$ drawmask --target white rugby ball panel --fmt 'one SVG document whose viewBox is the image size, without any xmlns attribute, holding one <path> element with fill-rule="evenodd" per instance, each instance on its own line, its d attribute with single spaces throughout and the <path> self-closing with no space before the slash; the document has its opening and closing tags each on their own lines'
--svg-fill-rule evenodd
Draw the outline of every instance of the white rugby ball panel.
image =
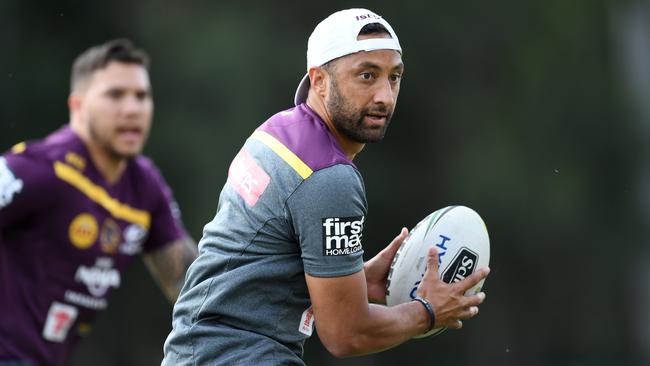
<svg viewBox="0 0 650 366">
<path fill-rule="evenodd" d="M 387 305 L 392 306 L 411 301 L 415 296 L 418 287 L 426 269 L 428 251 L 433 245 L 437 249 L 439 257 L 439 276 L 443 281 L 450 283 L 460 281 L 470 275 L 477 269 L 488 265 L 490 255 L 489 238 L 485 224 L 479 215 L 473 210 L 464 206 L 450 206 L 436 211 L 425 218 L 414 227 L 404 241 L 396 254 L 389 272 L 387 286 Z M 465 292 L 466 296 L 480 292 L 484 281 Z M 445 329 L 438 328 L 416 338 L 438 334 Z"/>
</svg>

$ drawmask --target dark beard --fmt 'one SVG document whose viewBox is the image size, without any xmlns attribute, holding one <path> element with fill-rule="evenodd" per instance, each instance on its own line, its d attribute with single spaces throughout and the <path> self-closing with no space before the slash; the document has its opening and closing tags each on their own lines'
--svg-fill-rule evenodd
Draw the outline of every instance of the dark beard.
<svg viewBox="0 0 650 366">
<path fill-rule="evenodd" d="M 392 114 L 386 106 L 382 105 L 372 109 L 364 108 L 359 111 L 355 111 L 353 106 L 346 102 L 341 94 L 334 77 L 332 77 L 330 83 L 330 88 L 331 92 L 330 97 L 326 104 L 334 125 L 341 134 L 353 141 L 361 143 L 369 143 L 381 141 L 386 133 Z M 379 113 L 386 114 L 386 122 L 383 126 L 376 128 L 363 126 L 363 118 L 370 113 Z"/>
<path fill-rule="evenodd" d="M 98 146 L 107 153 L 112 159 L 117 160 L 130 160 L 136 156 L 133 154 L 124 154 L 119 152 L 111 145 L 109 141 L 104 140 L 97 132 L 94 127 L 95 123 L 91 119 L 88 123 L 89 135 L 94 144 Z"/>
</svg>

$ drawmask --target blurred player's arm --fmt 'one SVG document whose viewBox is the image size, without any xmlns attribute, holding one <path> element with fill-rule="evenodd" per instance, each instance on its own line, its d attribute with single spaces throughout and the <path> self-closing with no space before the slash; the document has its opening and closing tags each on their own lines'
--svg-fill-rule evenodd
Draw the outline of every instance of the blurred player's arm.
<svg viewBox="0 0 650 366">
<path fill-rule="evenodd" d="M 159 285 L 165 295 L 172 304 L 176 301 L 183 285 L 186 271 L 198 255 L 197 245 L 183 227 L 180 209 L 173 196 L 173 192 L 158 171 L 154 168 L 154 177 L 157 181 L 157 185 L 161 188 L 157 210 L 152 211 L 152 222 L 147 244 L 142 256 L 144 262 L 151 274 Z"/>
<path fill-rule="evenodd" d="M 187 238 L 177 240 L 168 245 L 143 255 L 143 260 L 153 277 L 158 283 L 166 296 L 172 304 L 175 302 L 183 285 L 185 274 L 190 265 L 198 255 L 197 247 L 193 240 Z"/>
</svg>

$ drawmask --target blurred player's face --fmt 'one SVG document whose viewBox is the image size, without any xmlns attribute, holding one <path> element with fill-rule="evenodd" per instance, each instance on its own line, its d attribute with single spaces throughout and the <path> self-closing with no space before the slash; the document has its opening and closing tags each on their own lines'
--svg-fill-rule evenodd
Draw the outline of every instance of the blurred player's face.
<svg viewBox="0 0 650 366">
<path fill-rule="evenodd" d="M 340 58 L 332 65 L 333 71 L 330 76 L 329 92 L 326 98 L 326 107 L 334 125 L 341 134 L 354 142 L 365 143 L 380 141 L 384 137 L 397 101 L 402 74 L 404 69 L 400 54 L 393 50 L 377 50 L 368 52 L 361 52 Z"/>
<path fill-rule="evenodd" d="M 150 82 L 147 70 L 141 65 L 132 63 L 110 62 L 107 66 L 94 72 L 80 93 L 81 101 L 78 112 L 87 131 L 90 143 L 102 150 L 115 159 L 126 159 L 134 157 L 141 152 L 149 134 L 153 112 L 153 105 Z"/>
</svg>

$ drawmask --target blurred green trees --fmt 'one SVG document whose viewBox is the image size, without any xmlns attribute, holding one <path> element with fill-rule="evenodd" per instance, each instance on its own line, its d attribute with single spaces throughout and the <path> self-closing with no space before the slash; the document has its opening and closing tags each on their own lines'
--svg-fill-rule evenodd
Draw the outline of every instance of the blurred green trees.
<svg viewBox="0 0 650 366">
<path fill-rule="evenodd" d="M 642 142 L 619 77 L 615 40 L 611 35 L 611 1 L 530 1 L 403 2 L 379 1 L 362 4 L 383 15 L 394 26 L 403 47 L 406 70 L 398 105 L 385 142 L 367 147 L 356 161 L 365 179 L 370 211 L 363 243 L 368 257 L 379 251 L 404 226 L 412 226 L 433 210 L 453 203 L 474 207 L 486 220 L 492 241 L 492 272 L 485 288 L 489 297 L 479 316 L 460 331 L 409 343 L 379 355 L 335 362 L 313 337 L 306 346 L 307 364 L 391 365 L 399 362 L 405 365 L 516 365 L 558 362 L 590 364 L 597 361 L 618 364 L 643 360 L 634 345 L 635 316 L 628 311 L 635 297 L 629 295 L 630 263 L 641 249 L 637 180 Z M 156 108 L 154 128 L 146 152 L 155 160 L 175 192 L 192 236 L 200 240 L 202 228 L 213 216 L 230 160 L 251 131 L 273 113 L 292 106 L 293 93 L 305 70 L 306 40 L 316 23 L 332 12 L 352 5 L 348 1 L 312 2 L 173 2 L 139 1 L 88 2 L 74 1 L 40 2 L 10 0 L 0 3 L 0 42 L 4 47 L 0 61 L 0 148 L 6 151 L 14 142 L 41 137 L 67 121 L 66 103 L 70 65 L 75 56 L 90 45 L 126 35 L 150 53 Z M 83 342 L 72 365 L 139 365 L 160 362 L 163 342 L 171 326 L 171 310 L 141 267 L 135 266 L 107 312 L 100 317 L 94 336 Z"/>
</svg>

